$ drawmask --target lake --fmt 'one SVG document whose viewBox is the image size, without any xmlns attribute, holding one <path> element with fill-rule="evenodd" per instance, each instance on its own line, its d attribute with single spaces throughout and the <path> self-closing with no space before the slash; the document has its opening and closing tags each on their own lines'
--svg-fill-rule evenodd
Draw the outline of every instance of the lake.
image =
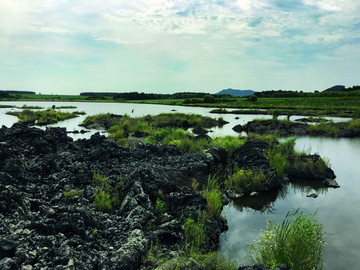
<svg viewBox="0 0 360 270">
<path fill-rule="evenodd" d="M 317 138 L 313 137 L 301 137 L 297 139 L 296 146 L 300 150 L 311 149 L 311 153 L 318 153 L 322 156 L 329 158 L 337 177 L 337 181 L 341 187 L 337 189 L 319 189 L 315 191 L 319 195 L 317 199 L 305 197 L 306 195 L 313 192 L 312 188 L 290 184 L 281 191 L 267 194 L 266 198 L 255 198 L 230 204 L 225 207 L 223 212 L 228 221 L 229 230 L 221 235 L 221 253 L 235 260 L 240 264 L 247 264 L 246 254 L 247 244 L 257 240 L 261 230 L 266 228 L 266 220 L 270 219 L 280 223 L 289 211 L 294 211 L 299 208 L 306 213 L 311 214 L 317 211 L 317 217 L 324 226 L 325 230 L 328 234 L 325 239 L 327 243 L 324 252 L 325 269 L 332 270 L 345 269 L 358 269 L 360 254 L 360 198 L 359 194 L 360 188 L 360 164 L 359 160 L 360 148 L 360 139 Z M 101 113 L 127 114 L 131 116 L 143 116 L 149 114 L 169 113 L 175 110 L 179 112 L 200 114 L 206 116 L 217 117 L 221 116 L 230 123 L 221 128 L 214 128 L 211 136 L 237 135 L 231 128 L 237 124 L 244 124 L 256 118 L 271 118 L 271 116 L 250 115 L 212 114 L 208 112 L 213 108 L 189 107 L 143 104 L 115 103 L 50 102 L 0 102 L 1 105 L 10 105 L 21 106 L 25 104 L 29 106 L 40 106 L 49 109 L 52 105 L 61 106 L 75 105 L 77 109 L 67 109 L 63 111 L 84 111 L 89 115 Z M 52 125 L 66 127 L 69 131 L 83 129 L 77 126 L 84 120 L 86 115 Z M 16 117 L 4 114 L 6 111 L 15 109 L 0 109 L 0 125 L 10 126 L 17 121 Z M 85 134 L 70 134 L 75 139 L 89 137 L 97 131 Z M 328 118 L 337 121 L 345 120 L 340 118 Z"/>
</svg>

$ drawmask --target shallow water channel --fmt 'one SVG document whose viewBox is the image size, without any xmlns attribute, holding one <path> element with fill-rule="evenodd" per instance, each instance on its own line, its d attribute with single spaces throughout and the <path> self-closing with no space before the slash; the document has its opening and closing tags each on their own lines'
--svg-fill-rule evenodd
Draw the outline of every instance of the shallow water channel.
<svg viewBox="0 0 360 270">
<path fill-rule="evenodd" d="M 221 235 L 221 253 L 235 260 L 240 264 L 250 263 L 245 257 L 247 249 L 247 243 L 251 243 L 257 239 L 262 229 L 266 228 L 266 220 L 270 219 L 280 223 L 289 211 L 293 212 L 299 208 L 306 213 L 311 214 L 317 211 L 317 217 L 324 226 L 325 230 L 328 234 L 325 239 L 327 243 L 324 252 L 325 269 L 329 270 L 342 269 L 359 269 L 360 253 L 360 139 L 348 139 L 305 137 L 301 137 L 297 139 L 296 145 L 299 150 L 306 150 L 328 158 L 337 177 L 337 181 L 341 187 L 337 189 L 328 189 L 290 184 L 281 190 L 268 194 L 264 197 L 253 198 L 246 200 L 240 200 L 225 206 L 223 213 L 228 221 L 229 230 Z M 244 124 L 256 118 L 270 118 L 271 116 L 248 115 L 210 114 L 211 108 L 189 107 L 159 105 L 139 104 L 63 102 L 1 102 L 0 105 L 14 105 L 20 107 L 25 104 L 29 106 L 39 106 L 49 109 L 52 105 L 61 106 L 76 105 L 76 109 L 64 109 L 64 111 L 84 111 L 89 115 L 101 113 L 127 114 L 131 116 L 143 116 L 149 114 L 155 114 L 174 111 L 188 113 L 195 113 L 207 116 L 216 117 L 222 116 L 225 120 L 231 122 L 222 128 L 214 128 L 211 136 L 237 135 L 231 128 L 237 124 Z M 78 126 L 87 116 L 81 116 L 52 125 L 65 127 L 70 131 L 83 129 Z M 4 114 L 9 110 L 17 109 L 0 109 L 0 126 L 4 125 L 9 127 L 17 121 L 16 117 Z M 89 137 L 96 131 L 84 134 L 70 134 L 75 139 Z M 305 196 L 313 192 L 319 195 L 316 199 Z M 332 120 L 339 121 L 336 117 Z"/>
</svg>

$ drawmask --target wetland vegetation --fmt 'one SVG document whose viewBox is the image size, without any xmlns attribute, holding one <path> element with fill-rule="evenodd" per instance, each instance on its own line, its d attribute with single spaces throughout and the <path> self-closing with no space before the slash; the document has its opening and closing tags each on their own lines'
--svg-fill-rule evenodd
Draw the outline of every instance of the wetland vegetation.
<svg viewBox="0 0 360 270">
<path fill-rule="evenodd" d="M 33 125 L 40 125 L 38 126 L 52 124 L 69 119 L 77 117 L 81 114 L 86 114 L 83 112 L 74 112 L 70 113 L 66 112 L 51 110 L 52 109 L 42 110 L 34 110 L 27 108 L 21 111 L 10 111 L 6 113 L 10 115 L 16 116 L 19 118 L 18 122 L 21 123 Z"/>
</svg>

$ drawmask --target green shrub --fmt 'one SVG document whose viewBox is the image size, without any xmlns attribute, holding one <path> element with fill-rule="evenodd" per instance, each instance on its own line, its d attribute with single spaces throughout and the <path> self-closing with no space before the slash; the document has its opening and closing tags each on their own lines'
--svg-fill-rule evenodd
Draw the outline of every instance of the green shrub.
<svg viewBox="0 0 360 270">
<path fill-rule="evenodd" d="M 319 224 L 315 217 L 315 214 L 308 216 L 297 210 L 293 215 L 288 213 L 281 225 L 268 221 L 267 228 L 260 236 L 256 244 L 248 244 L 248 257 L 255 263 L 260 263 L 272 268 L 273 268 L 281 264 L 285 264 L 295 270 L 312 269 L 322 269 L 323 265 L 322 252 L 325 244 L 323 240 L 324 235 L 323 226 Z"/>
<path fill-rule="evenodd" d="M 166 212 L 166 207 L 167 209 L 166 203 L 162 200 L 158 198 L 156 201 L 155 206 L 155 213 L 159 215 L 160 215 Z"/>
<path fill-rule="evenodd" d="M 98 190 L 95 195 L 94 204 L 97 209 L 101 211 L 106 211 L 111 209 L 112 207 L 112 202 L 111 197 L 109 193 L 103 190 Z"/>
<path fill-rule="evenodd" d="M 114 188 L 109 184 L 106 177 L 101 175 L 97 173 L 94 173 L 93 178 L 94 183 L 98 186 L 98 189 L 95 194 L 94 200 L 94 204 L 97 209 L 101 211 L 106 211 L 111 210 L 113 206 L 116 206 L 120 204 L 120 200 L 118 195 Z"/>
</svg>

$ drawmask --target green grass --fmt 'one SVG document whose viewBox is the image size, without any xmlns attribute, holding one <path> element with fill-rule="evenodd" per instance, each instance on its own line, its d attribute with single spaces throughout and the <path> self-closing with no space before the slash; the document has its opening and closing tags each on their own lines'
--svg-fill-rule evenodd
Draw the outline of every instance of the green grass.
<svg viewBox="0 0 360 270">
<path fill-rule="evenodd" d="M 269 267 L 273 268 L 281 264 L 285 264 L 295 270 L 314 269 L 323 269 L 323 248 L 325 244 L 323 238 L 325 234 L 323 227 L 315 218 L 315 214 L 308 216 L 297 210 L 295 213 L 287 215 L 281 224 L 274 223 L 269 220 L 265 231 L 263 231 L 256 243 L 248 245 L 248 255 L 252 262 L 263 264 Z"/>
<path fill-rule="evenodd" d="M 201 195 L 206 198 L 207 202 L 207 209 L 210 216 L 215 217 L 220 217 L 222 208 L 222 192 L 218 183 L 216 177 L 213 177 L 209 176 L 208 181 L 207 188 L 201 192 Z"/>
<path fill-rule="evenodd" d="M 227 151 L 228 157 L 231 157 L 232 153 L 237 149 L 243 145 L 246 141 L 246 139 L 242 139 L 234 136 L 226 136 L 222 137 L 214 137 L 210 144 L 214 146 L 219 146 L 223 148 Z"/>
<path fill-rule="evenodd" d="M 195 220 L 191 218 L 187 218 L 183 224 L 186 241 L 185 249 L 189 254 L 194 253 L 201 253 L 204 249 L 204 245 L 206 241 L 205 226 L 206 221 L 208 217 L 207 218 L 207 214 L 204 210 L 203 212 L 199 211 L 198 214 L 197 220 Z"/>
<path fill-rule="evenodd" d="M 120 203 L 119 197 L 116 190 L 109 184 L 106 177 L 101 175 L 97 173 L 94 173 L 93 178 L 94 183 L 97 187 L 97 189 L 95 193 L 93 204 L 94 204 L 97 210 L 104 211 L 108 211 L 112 209 L 114 207 L 119 205 Z"/>
<path fill-rule="evenodd" d="M 287 172 L 290 166 L 290 159 L 296 156 L 295 149 L 295 145 L 296 139 L 294 138 L 290 138 L 274 146 L 268 150 L 267 156 L 270 163 L 270 166 L 276 168 L 277 172 L 280 177 L 283 177 Z"/>
<path fill-rule="evenodd" d="M 340 130 L 331 120 L 330 122 L 326 121 L 322 121 L 317 124 L 315 124 L 309 125 L 307 132 L 308 134 L 313 135 L 317 135 L 321 134 L 329 136 L 337 136 L 340 134 Z"/>
<path fill-rule="evenodd" d="M 262 170 L 258 170 L 244 169 L 235 168 L 234 173 L 230 175 L 229 176 L 225 181 L 225 185 L 230 189 L 233 189 L 238 192 L 242 192 L 243 191 L 248 192 L 255 191 L 262 187 L 264 185 L 270 183 L 271 180 L 269 176 L 265 175 L 263 171 Z"/>
</svg>

